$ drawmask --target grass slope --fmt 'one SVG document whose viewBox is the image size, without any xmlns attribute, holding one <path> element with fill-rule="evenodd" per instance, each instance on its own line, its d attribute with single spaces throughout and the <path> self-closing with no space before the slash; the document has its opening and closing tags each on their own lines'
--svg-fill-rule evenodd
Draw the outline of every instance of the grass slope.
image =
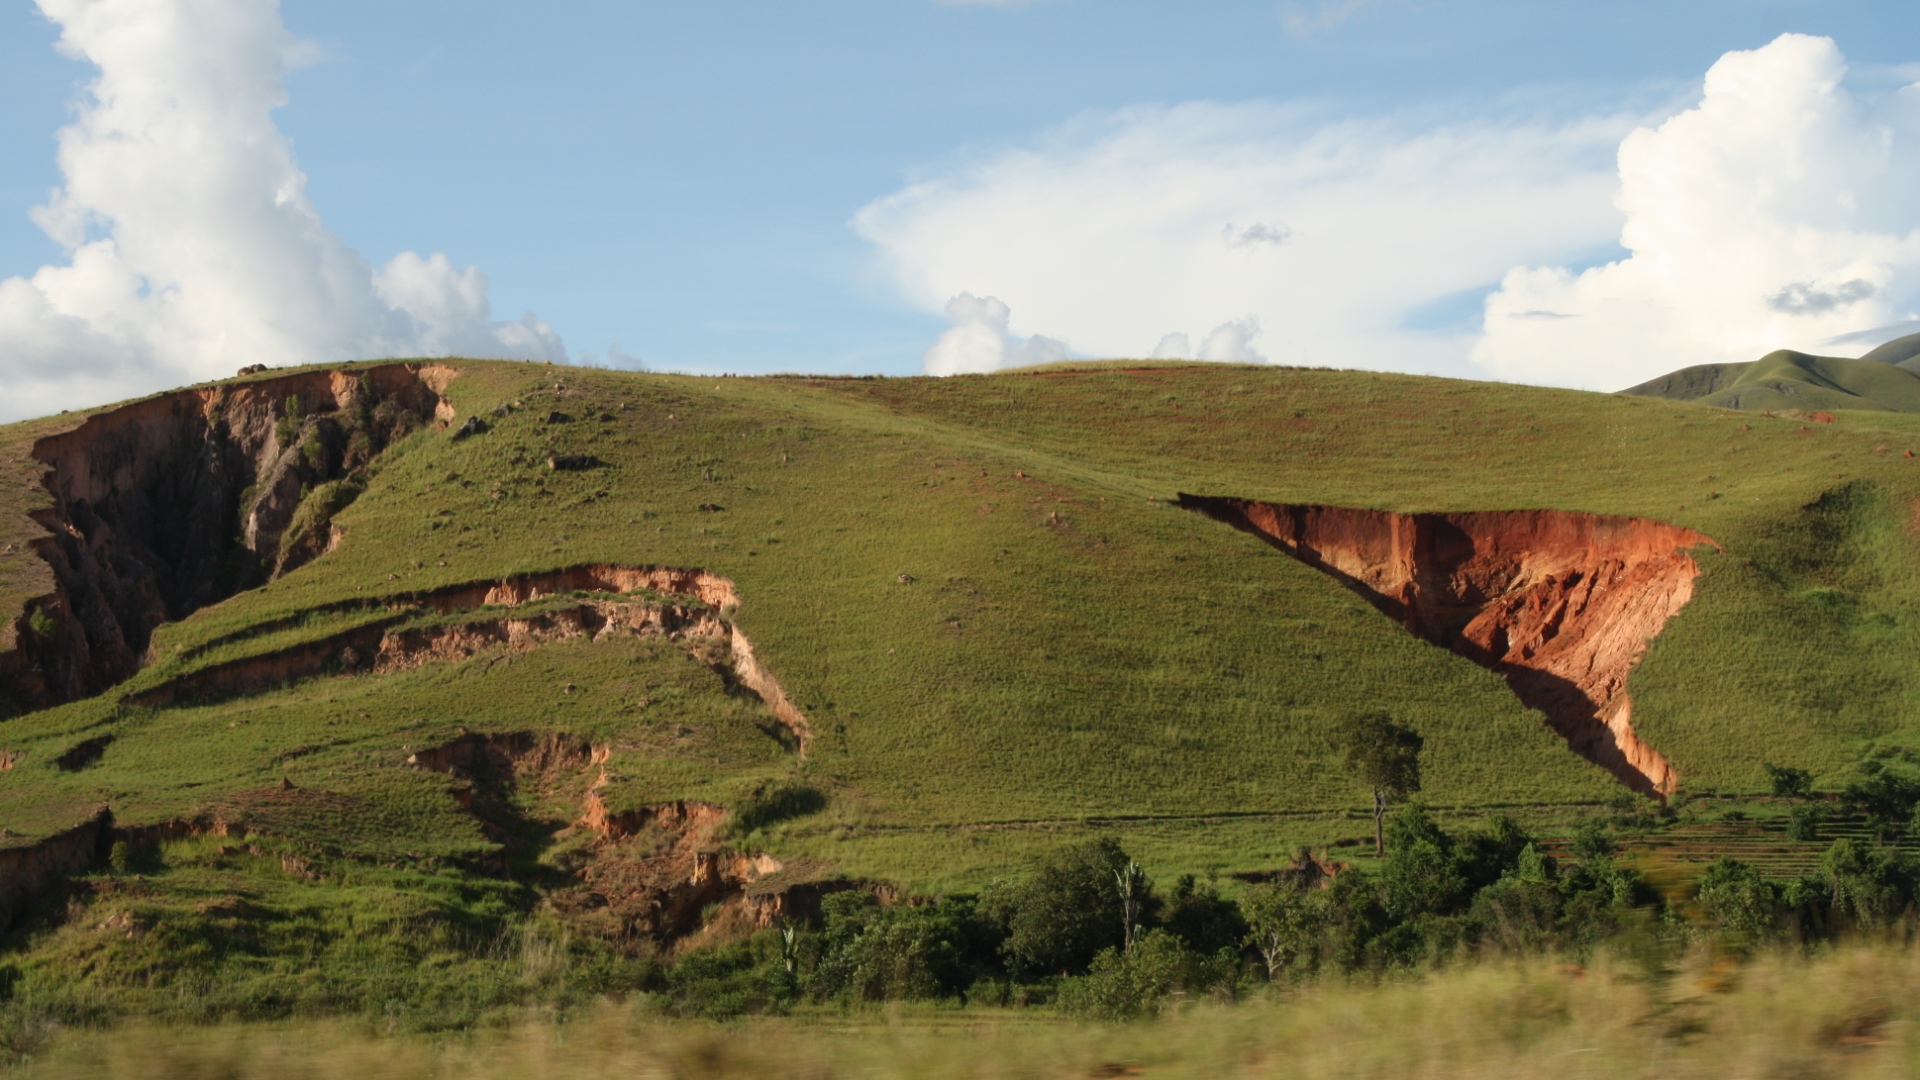
<svg viewBox="0 0 1920 1080">
<path fill-rule="evenodd" d="M 1782 410 L 1880 410 L 1905 413 L 1920 412 L 1920 374 L 1892 360 L 1870 355 L 1857 359 L 1814 356 L 1789 350 L 1778 350 L 1750 363 L 1712 364 L 1686 368 L 1628 389 L 1623 393 L 1687 401 L 1708 406 L 1755 411 Z M 1884 355 L 1904 359 L 1906 353 L 1894 349 Z"/>
<path fill-rule="evenodd" d="M 1809 767 L 1831 784 L 1871 741 L 1913 739 L 1920 677 L 1914 520 L 1920 465 L 1899 453 L 1920 440 L 1896 423 L 1811 425 L 1648 399 L 1365 373 L 1203 365 L 1084 365 L 956 379 L 713 379 L 465 361 L 447 394 L 462 416 L 521 402 L 491 433 L 461 441 L 427 430 L 387 452 L 365 495 L 336 520 L 347 532 L 339 549 L 287 577 L 161 629 L 152 667 L 104 696 L 0 723 L 0 746 L 22 757 L 0 780 L 0 844 L 28 843 L 110 804 L 123 825 L 159 822 L 238 802 L 280 814 L 276 834 L 429 878 L 474 859 L 491 844 L 445 795 L 445 781 L 404 767 L 407 751 L 470 731 L 554 731 L 613 743 L 620 800 L 741 799 L 766 781 L 790 774 L 829 793 L 829 808 L 741 841 L 926 889 L 978 883 L 1015 865 L 1036 845 L 1109 822 L 1140 838 L 1166 872 L 1267 866 L 1288 844 L 1360 833 L 1364 796 L 1342 772 L 1329 728 L 1347 709 L 1384 707 L 1427 736 L 1425 799 L 1462 814 L 1598 803 L 1619 789 L 1571 753 L 1487 671 L 1413 638 L 1333 581 L 1224 526 L 1165 505 L 1176 490 L 1402 510 L 1559 508 L 1670 519 L 1715 537 L 1692 602 L 1656 642 L 1632 681 L 1636 727 L 1678 767 L 1687 790 L 1760 790 L 1763 760 Z M 121 695 L 222 660 L 269 651 L 340 628 L 327 605 L 588 562 L 702 567 L 735 580 L 743 602 L 736 619 L 816 732 L 804 762 L 765 733 L 769 716 L 683 652 L 639 643 L 558 642 L 513 657 L 300 683 L 258 696 L 154 710 L 119 705 Z M 114 738 L 97 764 L 68 773 L 50 759 L 101 733 Z M 573 474 L 546 470 L 547 451 L 593 453 L 608 467 Z M 528 813 L 561 813 L 572 792 L 527 793 Z M 24 448 L 29 428 L 13 426 L 0 442 Z M 555 408 L 583 419 L 545 424 Z"/>
</svg>

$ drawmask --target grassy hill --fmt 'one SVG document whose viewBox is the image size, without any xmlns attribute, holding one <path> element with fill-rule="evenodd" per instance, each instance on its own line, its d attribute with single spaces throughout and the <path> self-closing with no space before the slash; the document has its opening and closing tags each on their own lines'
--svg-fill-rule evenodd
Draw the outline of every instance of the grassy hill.
<svg viewBox="0 0 1920 1080">
<path fill-rule="evenodd" d="M 1667 522 L 1704 534 L 1691 595 L 1631 671 L 1632 728 L 1670 762 L 1682 793 L 1764 791 L 1764 761 L 1807 768 L 1831 788 L 1866 749 L 1920 740 L 1920 539 L 1920 420 L 1849 412 L 1831 426 L 1647 398 L 1354 372 L 1197 364 L 1073 365 L 956 379 L 707 378 L 450 360 L 411 422 L 360 398 L 336 409 L 273 372 L 193 400 L 269 470 L 240 491 L 235 452 L 160 441 L 106 409 L 0 428 L 0 601 L 9 606 L 13 716 L 0 722 L 0 855 L 124 842 L 143 883 L 97 882 L 75 902 L 133 920 L 112 932 L 18 905 L 34 964 L 139 966 L 183 941 L 246 933 L 284 936 L 284 993 L 311 994 L 315 949 L 360 979 L 388 970 L 366 935 L 462 942 L 540 906 L 578 918 L 708 932 L 720 893 L 688 894 L 692 916 L 632 913 L 660 860 L 723 860 L 749 902 L 793 885 L 863 878 L 922 893 L 982 885 L 1064 838 L 1114 830 L 1160 873 L 1270 869 L 1293 848 L 1368 836 L 1367 797 L 1343 771 L 1333 725 L 1353 709 L 1382 708 L 1426 737 L 1424 800 L 1469 820 L 1502 809 L 1551 824 L 1624 791 L 1524 706 L 1499 673 L 1411 634 L 1360 593 L 1254 536 L 1175 505 L 1177 493 L 1407 513 L 1554 510 Z M 80 599 L 53 605 L 44 520 L 64 530 L 65 558 L 121 567 L 137 520 L 172 523 L 192 494 L 224 493 L 235 509 L 152 533 L 204 538 L 207 568 L 97 598 L 128 630 L 125 678 L 95 648 L 76 660 Z M 1774 360 L 1834 394 L 1896 391 L 1854 377 L 1852 361 Z M 382 404 L 402 399 L 394 364 L 307 372 L 384 386 Z M 1746 393 L 1747 376 L 1677 374 L 1707 399 Z M 151 473 L 147 495 L 77 495 L 87 484 Z M 622 836 L 650 836 L 648 851 L 609 855 Z M 216 602 L 174 613 L 195 587 Z M 273 552 L 245 547 L 279 529 Z"/>
<path fill-rule="evenodd" d="M 1857 359 L 1815 356 L 1791 350 L 1777 350 L 1753 362 L 1699 365 L 1676 371 L 1623 391 L 1627 394 L 1680 400 L 1716 407 L 1757 411 L 1794 410 L 1806 411 L 1877 410 L 1906 413 L 1920 412 L 1920 335 L 1911 335 L 1885 344 Z"/>
</svg>

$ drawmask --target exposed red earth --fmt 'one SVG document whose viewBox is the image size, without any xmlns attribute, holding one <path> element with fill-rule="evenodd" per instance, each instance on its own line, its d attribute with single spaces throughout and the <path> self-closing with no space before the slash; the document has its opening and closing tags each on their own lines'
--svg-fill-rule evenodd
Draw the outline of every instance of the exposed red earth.
<svg viewBox="0 0 1920 1080">
<path fill-rule="evenodd" d="M 1698 569 L 1689 549 L 1715 542 L 1694 531 L 1659 521 L 1548 510 L 1414 514 L 1181 494 L 1177 504 L 1250 533 L 1346 585 L 1410 632 L 1500 674 L 1524 704 L 1540 711 L 1571 748 L 1640 793 L 1661 798 L 1673 791 L 1679 778 L 1665 758 L 1633 733 L 1627 679 L 1651 640 L 1690 599 Z"/>
</svg>

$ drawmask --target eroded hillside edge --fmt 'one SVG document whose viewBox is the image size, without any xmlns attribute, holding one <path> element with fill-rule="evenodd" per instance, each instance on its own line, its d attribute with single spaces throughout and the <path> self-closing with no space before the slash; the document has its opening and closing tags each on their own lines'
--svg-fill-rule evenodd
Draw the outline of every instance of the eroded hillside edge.
<svg viewBox="0 0 1920 1080">
<path fill-rule="evenodd" d="M 155 627 L 289 571 L 323 553 L 332 541 L 330 516 L 358 494 L 372 462 L 388 445 L 425 423 L 445 422 L 454 416 L 442 393 L 458 370 L 441 364 L 390 364 L 354 370 L 310 371 L 238 384 L 221 384 L 171 392 L 92 416 L 76 429 L 37 440 L 31 456 L 48 466 L 42 480 L 54 505 L 33 515 L 47 534 L 31 546 L 53 571 L 54 591 L 31 600 L 13 618 L 13 648 L 0 652 L 0 690 L 19 708 L 37 708 L 94 695 L 139 670 Z"/>
<path fill-rule="evenodd" d="M 1500 674 L 1522 703 L 1541 712 L 1572 749 L 1641 794 L 1664 798 L 1679 782 L 1671 763 L 1633 732 L 1627 678 L 1652 639 L 1691 598 L 1698 567 L 1688 550 L 1699 545 L 1719 546 L 1701 533 L 1660 521 L 1551 510 L 1413 514 L 1315 505 L 1294 505 L 1181 494 L 1176 505 L 1237 527 L 1338 580 L 1415 635 Z"/>
</svg>

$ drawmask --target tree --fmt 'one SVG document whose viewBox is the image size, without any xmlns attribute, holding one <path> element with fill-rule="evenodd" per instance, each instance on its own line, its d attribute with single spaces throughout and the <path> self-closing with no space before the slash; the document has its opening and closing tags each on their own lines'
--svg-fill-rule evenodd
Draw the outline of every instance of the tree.
<svg viewBox="0 0 1920 1080">
<path fill-rule="evenodd" d="M 1346 721 L 1341 734 L 1347 769 L 1369 789 L 1373 795 L 1376 854 L 1384 854 L 1384 818 L 1388 801 L 1402 799 L 1421 789 L 1420 760 L 1424 740 L 1417 732 L 1395 723 L 1388 713 L 1375 711 L 1358 715 Z"/>
<path fill-rule="evenodd" d="M 1865 815 L 1884 835 L 1900 832 L 1911 822 L 1916 806 L 1920 806 L 1920 780 L 1888 768 L 1878 759 L 1869 759 L 1858 764 L 1860 779 L 1847 785 L 1841 796 L 1842 803 L 1849 811 Z"/>
<path fill-rule="evenodd" d="M 1319 946 L 1330 921 L 1329 905 L 1324 891 L 1305 888 L 1292 881 L 1283 881 L 1255 887 L 1243 902 L 1242 909 L 1250 928 L 1246 941 L 1260 953 L 1266 964 L 1270 982 L 1278 982 L 1289 968 L 1312 956 Z"/>
<path fill-rule="evenodd" d="M 1178 878 L 1169 898 L 1169 907 L 1164 920 L 1166 928 L 1184 941 L 1190 950 L 1199 956 L 1214 956 L 1224 949 L 1237 951 L 1250 930 L 1240 906 L 1232 900 L 1221 897 L 1213 884 L 1197 884 L 1194 875 L 1188 874 Z"/>
<path fill-rule="evenodd" d="M 1773 796 L 1782 798 L 1803 799 L 1810 797 L 1812 790 L 1812 775 L 1808 770 L 1765 763 L 1763 767 L 1769 778 Z"/>
<path fill-rule="evenodd" d="M 1778 887 L 1764 879 L 1757 868 L 1728 856 L 1723 856 L 1708 868 L 1699 885 L 1698 898 L 1710 919 L 1723 929 L 1742 935 L 1763 936 L 1775 930 L 1780 920 L 1781 897 Z"/>
<path fill-rule="evenodd" d="M 1835 840 L 1823 857 L 1823 869 L 1830 885 L 1833 907 L 1836 913 L 1850 916 L 1857 925 L 1870 930 L 1883 929 L 1905 912 L 1913 897 L 1917 874 L 1914 866 L 1899 850 L 1879 845 L 1865 845 L 1844 836 Z"/>
<path fill-rule="evenodd" d="M 1144 906 L 1148 899 L 1151 887 L 1144 870 L 1130 858 L 1124 866 L 1115 869 L 1114 877 L 1121 908 L 1123 938 L 1122 951 L 1131 953 Z"/>
<path fill-rule="evenodd" d="M 1115 885 L 1131 860 L 1114 839 L 1105 838 L 1065 849 L 1024 883 L 1005 885 L 990 891 L 981 901 L 981 914 L 1004 928 L 1006 935 L 1001 951 L 1018 974 L 1070 973 L 1085 970 L 1096 954 L 1107 947 L 1124 947 L 1126 919 L 1122 895 Z M 1143 880 L 1139 883 L 1137 919 L 1144 922 L 1153 914 L 1155 901 Z"/>
</svg>

